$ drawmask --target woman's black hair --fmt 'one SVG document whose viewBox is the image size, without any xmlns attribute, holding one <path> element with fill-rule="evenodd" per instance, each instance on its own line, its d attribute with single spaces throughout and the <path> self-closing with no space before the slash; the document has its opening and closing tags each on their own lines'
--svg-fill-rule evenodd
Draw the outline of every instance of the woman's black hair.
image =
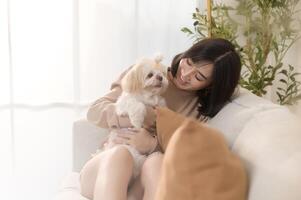
<svg viewBox="0 0 301 200">
<path fill-rule="evenodd" d="M 209 38 L 200 41 L 196 43 L 186 51 L 175 56 L 172 61 L 171 66 L 171 72 L 174 78 L 175 77 L 178 69 L 179 63 L 182 58 L 190 58 L 193 63 L 206 62 L 213 63 L 213 69 L 212 80 L 211 84 L 207 87 L 203 89 L 198 90 L 197 94 L 199 97 L 199 101 L 200 105 L 198 109 L 199 113 L 198 117 L 203 116 L 207 117 L 211 117 L 215 116 L 230 99 L 234 92 L 240 78 L 241 66 L 241 60 L 232 43 L 227 40 L 219 38 Z"/>
</svg>

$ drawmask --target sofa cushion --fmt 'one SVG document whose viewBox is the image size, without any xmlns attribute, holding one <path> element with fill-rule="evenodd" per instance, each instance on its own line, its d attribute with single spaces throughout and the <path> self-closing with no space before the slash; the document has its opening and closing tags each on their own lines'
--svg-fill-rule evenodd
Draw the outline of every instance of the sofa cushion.
<svg viewBox="0 0 301 200">
<path fill-rule="evenodd" d="M 158 138 L 163 139 L 164 146 L 167 146 L 163 160 L 161 174 L 155 200 L 181 200 L 185 199 L 220 200 L 241 200 L 246 199 L 247 193 L 247 178 L 245 170 L 239 158 L 230 151 L 222 135 L 216 130 L 198 121 L 189 118 L 181 117 L 177 114 L 167 109 L 158 109 L 157 120 L 159 127 L 157 127 Z M 165 123 L 160 123 L 161 120 Z M 168 136 L 161 136 L 165 134 Z"/>
<path fill-rule="evenodd" d="M 284 199 L 297 200 L 301 199 L 301 194 L 299 189 L 301 188 L 301 175 L 300 171 L 301 167 L 301 121 L 284 106 L 280 106 L 276 109 L 272 109 L 263 111 L 257 114 L 246 124 L 233 145 L 233 151 L 240 156 L 246 167 L 250 178 L 249 196 L 249 200 L 280 200 Z"/>
<path fill-rule="evenodd" d="M 238 92 L 233 98 L 215 117 L 208 121 L 208 125 L 217 129 L 220 130 L 225 137 L 229 147 L 232 147 L 236 139 L 247 123 L 257 114 L 263 111 L 276 109 L 280 107 L 279 105 L 275 104 L 270 101 L 252 94 L 251 92 L 243 88 L 239 88 Z"/>
</svg>

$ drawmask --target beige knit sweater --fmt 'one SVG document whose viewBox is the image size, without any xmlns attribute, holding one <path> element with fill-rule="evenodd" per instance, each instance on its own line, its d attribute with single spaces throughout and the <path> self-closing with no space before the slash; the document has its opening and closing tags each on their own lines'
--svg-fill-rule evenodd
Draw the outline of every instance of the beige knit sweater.
<svg viewBox="0 0 301 200">
<path fill-rule="evenodd" d="M 107 94 L 93 102 L 88 110 L 87 115 L 87 120 L 102 128 L 125 128 L 129 126 L 129 120 L 124 117 L 120 117 L 116 114 L 115 109 L 115 103 L 122 92 L 121 84 L 121 80 L 129 69 L 128 67 L 111 86 L 111 90 Z M 166 102 L 168 108 L 178 113 L 191 117 L 195 118 L 197 115 L 198 99 L 195 92 L 181 90 L 176 87 L 173 82 L 171 74 L 168 70 L 169 77 L 168 75 L 169 84 L 168 88 L 162 96 L 165 98 Z M 151 116 L 146 116 L 147 119 Z"/>
</svg>

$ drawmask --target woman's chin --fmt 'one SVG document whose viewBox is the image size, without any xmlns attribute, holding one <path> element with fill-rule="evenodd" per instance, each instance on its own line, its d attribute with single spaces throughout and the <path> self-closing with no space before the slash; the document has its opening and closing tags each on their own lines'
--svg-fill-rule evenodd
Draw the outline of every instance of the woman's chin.
<svg viewBox="0 0 301 200">
<path fill-rule="evenodd" d="M 185 90 L 186 88 L 187 90 L 187 84 L 182 83 L 182 82 L 177 79 L 175 79 L 175 83 L 177 87 L 177 88 Z"/>
</svg>

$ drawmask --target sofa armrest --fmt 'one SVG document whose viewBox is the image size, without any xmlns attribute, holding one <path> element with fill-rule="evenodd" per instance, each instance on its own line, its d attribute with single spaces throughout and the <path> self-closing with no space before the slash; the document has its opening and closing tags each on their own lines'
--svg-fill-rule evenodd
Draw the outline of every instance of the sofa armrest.
<svg viewBox="0 0 301 200">
<path fill-rule="evenodd" d="M 300 191 L 301 185 L 301 175 L 300 171 L 301 165 L 301 147 L 300 143 L 301 139 L 301 127 L 299 119 L 284 107 L 280 107 L 277 109 L 266 110 L 254 115 L 245 126 L 236 140 L 233 145 L 233 151 L 238 154 L 244 163 L 248 172 L 250 183 L 248 200 L 282 200 L 286 199 L 293 200 L 301 200 L 301 195 Z"/>
<path fill-rule="evenodd" d="M 79 120 L 74 122 L 73 127 L 73 171 L 78 172 L 79 172 L 91 156 L 92 153 L 95 153 L 96 150 L 99 146 L 105 139 L 108 134 L 108 130 L 100 128 L 91 123 L 86 120 L 82 119 L 84 120 Z"/>
</svg>

